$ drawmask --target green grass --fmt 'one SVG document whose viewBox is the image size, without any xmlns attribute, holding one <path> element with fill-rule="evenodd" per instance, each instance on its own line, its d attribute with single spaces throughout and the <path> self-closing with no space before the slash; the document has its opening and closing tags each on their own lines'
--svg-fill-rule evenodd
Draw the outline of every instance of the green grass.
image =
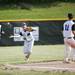
<svg viewBox="0 0 75 75">
<path fill-rule="evenodd" d="M 0 75 L 75 75 L 75 72 L 63 72 L 53 71 L 49 72 L 51 71 L 41 71 L 43 72 L 39 71 L 30 71 L 18 70 L 0 70 Z"/>
<path fill-rule="evenodd" d="M 29 63 L 32 63 L 30 62 L 34 61 L 32 62 L 37 61 L 35 62 L 39 61 L 37 62 L 41 61 L 56 60 L 63 60 L 64 56 L 64 45 L 42 45 L 38 46 L 34 46 L 33 49 L 32 55 L 31 55 Z M 5 64 L 9 63 L 10 65 L 11 63 L 18 64 L 22 64 L 23 63 L 24 64 L 25 63 L 24 59 L 23 50 L 22 51 L 23 47 L 24 46 L 9 46 L 7 47 L 0 47 L 0 64 Z M 75 72 L 61 71 L 63 72 L 59 71 L 35 71 L 33 70 L 29 71 L 17 69 L 4 69 L 0 68 L 0 75 L 75 75 Z"/>
<path fill-rule="evenodd" d="M 29 63 L 30 62 L 35 62 L 44 61 L 57 60 L 63 60 L 64 52 L 64 50 L 63 45 L 48 45 L 40 46 L 42 45 L 38 46 L 34 46 L 33 49 L 30 59 Z M 23 46 L 11 46 L 7 47 L 0 47 L 0 64 L 11 63 L 19 64 L 20 63 L 25 63 L 24 58 L 23 50 Z"/>
<path fill-rule="evenodd" d="M 68 12 L 73 12 L 71 13 L 75 14 L 75 3 L 56 3 L 52 5 L 51 4 L 47 6 L 49 7 L 32 7 L 31 10 L 19 9 L 0 9 L 0 20 L 8 20 L 12 19 L 10 20 L 21 19 L 43 19 L 58 18 L 65 18 Z M 32 55 L 31 55 L 29 63 L 37 61 L 36 62 L 42 61 L 57 60 L 63 60 L 64 56 L 64 46 L 62 45 L 49 45 L 43 46 L 39 45 L 41 46 L 34 46 L 33 49 Z M 9 47 L 0 47 L 0 64 L 12 63 L 16 64 L 25 63 L 24 58 L 23 50 L 23 46 L 11 46 Z M 43 72 L 39 71 L 31 71 L 19 70 L 15 69 L 11 70 L 4 70 L 0 69 L 0 75 L 75 75 L 75 73 L 73 72 L 62 72 L 50 71 L 52 72 L 46 71 Z"/>
<path fill-rule="evenodd" d="M 47 6 L 41 7 L 43 6 L 37 6 L 39 7 L 34 6 L 30 9 L 32 10 L 20 9 L 14 9 L 16 8 L 10 9 L 12 8 L 6 9 L 0 9 L 0 20 L 6 20 L 13 19 L 11 20 L 15 19 L 13 20 L 18 19 L 44 19 L 57 18 L 65 18 L 68 12 L 73 12 L 71 13 L 75 14 L 75 3 L 64 3 L 56 2 L 55 4 L 51 4 L 51 3 Z"/>
</svg>

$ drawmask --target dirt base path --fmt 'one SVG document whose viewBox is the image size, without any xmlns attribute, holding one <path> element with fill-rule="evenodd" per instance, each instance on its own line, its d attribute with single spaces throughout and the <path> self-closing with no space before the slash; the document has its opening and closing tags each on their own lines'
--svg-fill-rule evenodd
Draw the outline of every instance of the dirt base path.
<svg viewBox="0 0 75 75">
<path fill-rule="evenodd" d="M 71 71 L 75 72 L 75 62 L 71 63 L 64 63 L 61 61 L 52 61 L 50 62 L 44 62 L 36 63 L 32 63 L 20 64 L 14 65 L 10 64 L 6 64 L 5 67 L 8 68 L 19 69 L 30 70 L 43 71 Z"/>
</svg>

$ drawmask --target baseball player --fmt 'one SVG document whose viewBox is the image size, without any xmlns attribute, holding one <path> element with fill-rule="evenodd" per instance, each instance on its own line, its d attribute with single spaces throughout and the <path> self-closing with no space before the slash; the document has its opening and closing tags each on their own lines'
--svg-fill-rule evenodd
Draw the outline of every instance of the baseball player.
<svg viewBox="0 0 75 75">
<path fill-rule="evenodd" d="M 1 24 L 0 26 L 0 40 L 1 38 Z"/>
<path fill-rule="evenodd" d="M 2 26 L 0 24 L 0 37 L 1 35 L 1 34 L 5 34 L 6 33 L 2 30 Z"/>
<path fill-rule="evenodd" d="M 2 43 L 1 40 L 1 35 L 4 34 L 6 33 L 2 30 L 1 26 L 2 27 L 0 24 L 0 43 Z"/>
<path fill-rule="evenodd" d="M 63 34 L 65 47 L 65 53 L 64 62 L 66 63 L 70 63 L 70 61 L 73 61 L 75 57 L 75 48 L 70 45 L 75 41 L 74 39 L 75 29 L 75 25 L 73 21 L 73 17 L 72 13 L 68 13 L 68 21 L 65 22 L 63 26 Z"/>
<path fill-rule="evenodd" d="M 32 34 L 32 31 L 34 31 L 31 27 L 27 27 L 25 22 L 25 25 L 21 28 L 23 28 L 23 31 L 20 32 L 20 35 L 23 36 L 24 40 L 24 48 L 25 60 L 28 61 L 30 56 L 32 52 L 32 50 L 34 43 L 34 38 Z"/>
<path fill-rule="evenodd" d="M 1 35 L 1 24 L 0 26 L 0 37 Z"/>
</svg>

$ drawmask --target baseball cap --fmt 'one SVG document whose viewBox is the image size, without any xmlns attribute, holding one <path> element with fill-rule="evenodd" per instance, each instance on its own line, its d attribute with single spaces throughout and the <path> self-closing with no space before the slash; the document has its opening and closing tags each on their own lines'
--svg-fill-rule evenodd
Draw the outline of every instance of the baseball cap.
<svg viewBox="0 0 75 75">
<path fill-rule="evenodd" d="M 27 25 L 24 21 L 23 26 L 25 29 L 27 26 Z"/>
<path fill-rule="evenodd" d="M 73 14 L 72 13 L 68 13 L 68 16 L 71 20 L 73 18 Z"/>
<path fill-rule="evenodd" d="M 25 21 L 23 24 L 24 25 L 26 25 Z"/>
<path fill-rule="evenodd" d="M 22 27 L 26 28 L 28 26 L 25 25 Z"/>
</svg>

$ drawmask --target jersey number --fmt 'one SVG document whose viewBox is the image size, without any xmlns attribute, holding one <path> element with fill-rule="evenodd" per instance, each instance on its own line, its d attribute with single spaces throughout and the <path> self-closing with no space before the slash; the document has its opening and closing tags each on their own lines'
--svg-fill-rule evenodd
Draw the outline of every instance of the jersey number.
<svg viewBox="0 0 75 75">
<path fill-rule="evenodd" d="M 65 25 L 65 30 L 68 31 L 69 29 L 69 25 Z"/>
</svg>

